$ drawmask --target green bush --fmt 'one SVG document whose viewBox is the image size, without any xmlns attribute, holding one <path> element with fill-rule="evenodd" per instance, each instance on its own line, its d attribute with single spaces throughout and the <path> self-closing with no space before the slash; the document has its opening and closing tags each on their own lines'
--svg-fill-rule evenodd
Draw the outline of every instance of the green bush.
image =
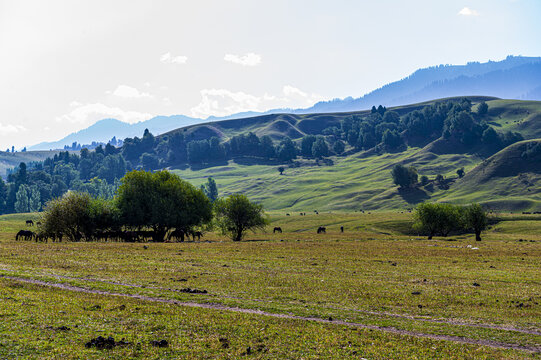
<svg viewBox="0 0 541 360">
<path fill-rule="evenodd" d="M 224 198 L 218 199 L 215 203 L 215 211 L 217 223 L 224 235 L 229 235 L 233 241 L 240 241 L 245 235 L 247 230 L 263 229 L 268 225 L 269 221 L 265 215 L 262 205 L 257 204 L 250 202 L 248 198 L 244 195 L 238 194 L 234 194 Z"/>
<path fill-rule="evenodd" d="M 414 215 L 414 223 L 413 228 L 421 232 L 428 234 L 428 239 L 432 239 L 433 235 L 439 235 L 446 236 L 453 231 L 473 231 L 476 236 L 476 240 L 481 241 L 480 235 L 482 230 L 485 230 L 487 226 L 487 218 L 486 213 L 480 204 L 472 204 L 466 207 L 455 205 L 439 203 L 423 203 L 418 206 Z"/>
</svg>

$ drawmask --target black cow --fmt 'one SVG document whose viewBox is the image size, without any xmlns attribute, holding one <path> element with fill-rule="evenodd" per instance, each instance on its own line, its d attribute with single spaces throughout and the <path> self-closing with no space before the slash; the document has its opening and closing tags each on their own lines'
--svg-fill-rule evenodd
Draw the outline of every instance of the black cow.
<svg viewBox="0 0 541 360">
<path fill-rule="evenodd" d="M 282 233 L 282 231 L 281 227 L 274 227 L 273 232 L 274 233 L 279 232 L 277 233 Z"/>
<path fill-rule="evenodd" d="M 326 228 L 322 226 L 321 226 L 317 229 L 317 232 L 318 234 L 322 233 L 326 233 Z"/>
</svg>

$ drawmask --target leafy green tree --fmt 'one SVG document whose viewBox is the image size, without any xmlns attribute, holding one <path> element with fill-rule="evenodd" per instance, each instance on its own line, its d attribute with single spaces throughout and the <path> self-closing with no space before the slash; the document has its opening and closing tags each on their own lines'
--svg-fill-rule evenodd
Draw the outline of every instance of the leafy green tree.
<svg viewBox="0 0 541 360">
<path fill-rule="evenodd" d="M 301 145 L 301 152 L 302 156 L 307 157 L 312 157 L 312 149 L 313 145 L 316 141 L 316 136 L 312 135 L 307 135 L 302 138 Z"/>
<path fill-rule="evenodd" d="M 37 186 L 32 184 L 29 188 L 28 195 L 28 211 L 31 212 L 38 212 L 41 208 L 41 197 L 40 192 Z"/>
<path fill-rule="evenodd" d="M 277 157 L 276 156 L 276 150 L 275 148 L 271 137 L 267 135 L 264 135 L 266 136 L 261 137 L 261 155 L 265 158 L 269 159 Z"/>
<path fill-rule="evenodd" d="M 387 123 L 393 123 L 398 124 L 400 121 L 400 117 L 398 113 L 394 111 L 386 111 L 383 116 L 382 121 L 382 122 Z"/>
<path fill-rule="evenodd" d="M 488 113 L 488 104 L 487 106 L 486 102 L 483 101 L 478 105 L 477 112 L 480 115 L 484 115 Z"/>
<path fill-rule="evenodd" d="M 71 191 L 65 194 L 63 197 L 52 200 L 46 204 L 45 211 L 42 213 L 40 221 L 42 222 L 41 230 L 47 237 L 60 238 L 65 236 L 72 241 L 79 241 L 84 238 L 90 240 L 94 231 L 89 210 L 90 210 L 91 198 L 89 194 Z"/>
<path fill-rule="evenodd" d="M 0 176 L 0 214 L 6 213 L 7 208 L 6 207 L 7 196 L 8 188 L 6 184 L 2 178 Z"/>
<path fill-rule="evenodd" d="M 281 176 L 282 174 L 283 176 L 283 172 L 285 171 L 285 168 L 282 166 L 281 166 L 277 168 L 279 169 L 278 170 Z"/>
<path fill-rule="evenodd" d="M 323 136 L 318 136 L 312 146 L 312 156 L 320 159 L 324 157 L 329 155 L 329 151 L 328 146 Z"/>
<path fill-rule="evenodd" d="M 396 130 L 392 130 L 386 129 L 383 134 L 382 139 L 382 143 L 388 147 L 388 148 L 392 149 L 396 148 L 402 144 L 402 139 L 400 135 Z"/>
<path fill-rule="evenodd" d="M 359 136 L 363 135 L 362 136 L 362 142 L 359 141 L 359 143 L 362 143 L 362 146 L 364 150 L 370 149 L 377 145 L 377 141 L 373 133 L 371 132 L 361 132 Z"/>
<path fill-rule="evenodd" d="M 394 183 L 402 188 L 407 188 L 411 187 L 417 183 L 418 177 L 417 171 L 413 166 L 407 167 L 400 164 L 396 164 L 391 171 L 392 178 Z"/>
<path fill-rule="evenodd" d="M 217 223 L 221 229 L 223 234 L 229 235 L 233 241 L 240 241 L 245 235 L 248 230 L 264 229 L 268 225 L 269 221 L 265 215 L 262 205 L 257 204 L 250 202 L 246 196 L 241 194 L 234 194 L 224 198 L 218 199 L 215 203 L 215 211 Z"/>
<path fill-rule="evenodd" d="M 151 227 L 154 231 L 156 241 L 163 241 L 166 234 L 171 228 L 180 229 L 186 232 L 197 226 L 201 226 L 210 222 L 212 215 L 212 206 L 208 197 L 199 189 L 175 175 L 167 171 L 160 171 L 153 173 L 142 171 L 131 171 L 122 178 L 116 199 L 121 216 L 123 224 L 134 227 Z"/>
<path fill-rule="evenodd" d="M 429 181 L 428 177 L 426 175 L 422 175 L 420 178 L 420 184 L 423 186 L 427 185 Z"/>
<path fill-rule="evenodd" d="M 481 241 L 481 232 L 487 228 L 488 222 L 486 211 L 478 204 L 472 204 L 463 209 L 463 222 L 465 229 L 474 231 L 477 241 Z"/>
<path fill-rule="evenodd" d="M 143 169 L 148 171 L 153 170 L 159 168 L 159 159 L 155 154 L 149 153 L 143 153 L 140 160 L 142 165 Z"/>
<path fill-rule="evenodd" d="M 465 173 L 465 171 L 463 167 L 459 169 L 456 172 L 459 177 L 460 178 L 464 177 Z"/>
<path fill-rule="evenodd" d="M 295 145 L 291 139 L 289 137 L 285 137 L 280 143 L 278 154 L 279 159 L 283 161 L 290 161 L 296 158 L 297 154 L 297 149 Z"/>
<path fill-rule="evenodd" d="M 50 201 L 45 205 L 45 209 L 40 218 L 42 224 L 40 231 L 43 235 L 53 238 L 61 238 L 65 236 L 72 241 L 79 241 L 84 240 L 89 241 L 94 240 L 97 233 L 103 231 L 119 228 L 119 212 L 112 200 L 98 199 L 92 198 L 90 194 L 73 191 L 70 191 L 62 197 Z"/>
<path fill-rule="evenodd" d="M 461 225 L 461 212 L 459 207 L 450 204 L 432 203 L 423 203 L 418 206 L 414 215 L 414 228 L 428 234 L 428 239 L 432 239 L 433 235 L 440 234 L 446 237 L 451 231 L 460 229 Z"/>
<path fill-rule="evenodd" d="M 14 207 L 15 208 L 15 212 L 20 213 L 24 213 L 29 212 L 29 188 L 26 184 L 21 184 L 16 194 L 16 199 Z"/>
<path fill-rule="evenodd" d="M 27 167 L 26 163 L 22 162 L 19 164 L 19 168 L 16 177 L 16 183 L 19 184 L 27 184 Z"/>
<path fill-rule="evenodd" d="M 201 185 L 201 188 L 207 197 L 213 202 L 218 198 L 218 190 L 217 185 L 215 181 L 212 177 L 207 177 L 207 182 L 203 185 Z"/>
<path fill-rule="evenodd" d="M 333 149 L 334 153 L 338 154 L 339 155 L 343 153 L 345 149 L 345 145 L 343 141 L 339 140 L 337 140 L 333 145 Z"/>
</svg>

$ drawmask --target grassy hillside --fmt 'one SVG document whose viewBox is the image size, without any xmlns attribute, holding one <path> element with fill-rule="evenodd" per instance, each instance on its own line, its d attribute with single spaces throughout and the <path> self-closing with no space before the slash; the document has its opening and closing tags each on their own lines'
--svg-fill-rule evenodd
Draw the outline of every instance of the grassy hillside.
<svg viewBox="0 0 541 360">
<path fill-rule="evenodd" d="M 322 163 L 318 165 L 315 160 L 307 160 L 300 162 L 300 167 L 287 168 L 283 175 L 278 175 L 277 166 L 261 165 L 242 165 L 231 162 L 225 166 L 212 167 L 195 171 L 188 169 L 174 171 L 183 178 L 197 185 L 201 184 L 211 175 L 217 182 L 221 195 L 238 192 L 244 193 L 252 199 L 262 202 L 267 209 L 301 212 L 340 210 L 404 209 L 429 198 L 430 193 L 425 189 L 398 191 L 391 178 L 390 171 L 395 164 L 402 163 L 415 165 L 421 174 L 425 174 L 433 178 L 440 173 L 452 177 L 458 167 L 469 169 L 482 160 L 474 155 L 436 155 L 425 152 L 418 148 L 411 148 L 402 153 L 367 156 L 364 152 L 344 158 L 333 157 L 334 164 L 330 166 Z"/>
<path fill-rule="evenodd" d="M 340 127 L 340 121 L 352 115 L 357 115 L 364 116 L 370 113 L 369 109 L 364 111 L 325 113 L 303 114 L 272 114 L 241 119 L 225 120 L 194 125 L 174 130 L 160 136 L 167 136 L 177 132 L 182 132 L 188 140 L 195 140 L 204 139 L 214 136 L 224 139 L 247 132 L 253 132 L 259 136 L 268 135 L 276 140 L 288 136 L 293 139 L 297 139 L 308 134 L 321 134 L 324 129 L 335 126 Z M 388 109 L 395 111 L 401 115 L 417 110 L 440 101 L 448 100 L 453 98 L 441 99 L 414 104 L 395 107 Z M 474 105 L 484 100 L 490 105 L 492 101 L 496 101 L 495 97 L 474 96 L 469 98 Z M 533 111 L 541 115 L 541 102 L 530 102 L 535 105 Z"/>
<path fill-rule="evenodd" d="M 261 202 L 270 210 L 282 210 L 287 212 L 338 211 L 401 209 L 409 208 L 420 202 L 429 200 L 462 203 L 481 202 L 495 209 L 521 211 L 541 209 L 540 176 L 539 162 L 537 158 L 522 160 L 521 155 L 529 144 L 536 144 L 536 140 L 517 143 L 488 158 L 483 149 L 459 147 L 441 138 L 421 148 L 412 146 L 402 152 L 382 154 L 367 152 L 353 153 L 346 157 L 331 157 L 332 165 L 319 161 L 303 159 L 297 162 L 296 166 L 285 164 L 286 172 L 280 176 L 277 170 L 279 164 L 267 165 L 250 165 L 241 160 L 231 161 L 226 165 L 197 169 L 178 169 L 173 171 L 198 186 L 210 175 L 217 181 L 221 195 L 237 192 L 244 192 L 251 198 Z M 211 127 L 226 137 L 248 131 L 280 138 L 286 135 L 295 138 L 292 134 L 320 133 L 324 127 L 339 125 L 340 120 L 351 113 L 292 115 L 273 115 L 201 125 L 178 130 L 189 134 L 201 131 L 202 127 Z M 484 119 L 498 131 L 515 131 L 530 139 L 541 136 L 541 102 L 482 98 L 475 98 L 476 103 L 485 99 L 490 108 Z M 392 182 L 390 170 L 397 163 L 415 166 L 421 175 L 427 175 L 431 181 L 426 186 L 407 190 L 399 190 Z M 423 107 L 426 103 L 392 109 L 404 113 Z M 442 174 L 447 179 L 441 185 L 433 180 L 437 174 Z M 463 167 L 466 171 L 466 176 L 459 180 L 455 170 Z"/>
<path fill-rule="evenodd" d="M 528 140 L 511 145 L 489 158 L 484 160 L 461 179 L 457 180 L 449 190 L 435 194 L 434 198 L 443 201 L 464 203 L 473 201 L 487 203 L 491 208 L 513 210 L 532 210 L 536 211 L 541 209 L 541 161 L 539 154 L 533 153 L 527 157 L 523 155 L 529 147 L 541 144 L 541 140 Z"/>
</svg>

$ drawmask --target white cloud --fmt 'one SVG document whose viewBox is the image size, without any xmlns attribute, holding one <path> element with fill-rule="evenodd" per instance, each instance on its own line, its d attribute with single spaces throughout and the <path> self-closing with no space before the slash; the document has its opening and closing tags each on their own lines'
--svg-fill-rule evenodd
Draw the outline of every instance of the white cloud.
<svg viewBox="0 0 541 360">
<path fill-rule="evenodd" d="M 316 102 L 323 100 L 322 97 L 315 94 L 309 94 L 289 85 L 283 87 L 281 94 L 274 96 L 266 93 L 260 97 L 242 92 L 235 92 L 225 89 L 205 89 L 201 90 L 201 102 L 190 110 L 194 117 L 200 117 L 205 118 L 209 116 L 225 116 L 241 112 L 251 111 L 262 112 L 273 109 L 284 108 L 304 108 L 312 106 Z"/>
<path fill-rule="evenodd" d="M 107 118 L 114 118 L 129 123 L 134 123 L 152 118 L 152 115 L 147 113 L 142 113 L 134 111 L 127 111 L 116 107 L 112 107 L 99 103 L 95 103 L 93 104 L 84 104 L 74 109 L 70 112 L 56 118 L 57 122 L 64 122 L 82 124 L 87 125 L 92 124 L 99 120 Z"/>
<path fill-rule="evenodd" d="M 459 14 L 457 15 L 466 16 L 479 16 L 479 13 L 475 10 L 473 10 L 467 7 L 465 7 L 457 13 Z"/>
<path fill-rule="evenodd" d="M 26 128 L 20 125 L 14 125 L 8 124 L 4 125 L 0 122 L 0 135 L 3 136 L 15 134 L 21 132 L 23 132 L 27 130 Z"/>
<path fill-rule="evenodd" d="M 174 56 L 169 52 L 167 52 L 160 57 L 160 61 L 163 63 L 186 64 L 188 58 L 185 56 Z"/>
<path fill-rule="evenodd" d="M 246 66 L 255 66 L 261 63 L 261 59 L 262 59 L 261 55 L 253 53 L 248 53 L 246 54 L 241 56 L 232 54 L 227 54 L 224 56 L 224 60 L 230 62 L 241 65 Z"/>
<path fill-rule="evenodd" d="M 153 96 L 150 94 L 145 92 L 141 92 L 137 89 L 136 88 L 125 85 L 119 85 L 113 92 L 109 91 L 105 93 L 110 94 L 120 97 L 127 98 L 150 98 Z"/>
</svg>

